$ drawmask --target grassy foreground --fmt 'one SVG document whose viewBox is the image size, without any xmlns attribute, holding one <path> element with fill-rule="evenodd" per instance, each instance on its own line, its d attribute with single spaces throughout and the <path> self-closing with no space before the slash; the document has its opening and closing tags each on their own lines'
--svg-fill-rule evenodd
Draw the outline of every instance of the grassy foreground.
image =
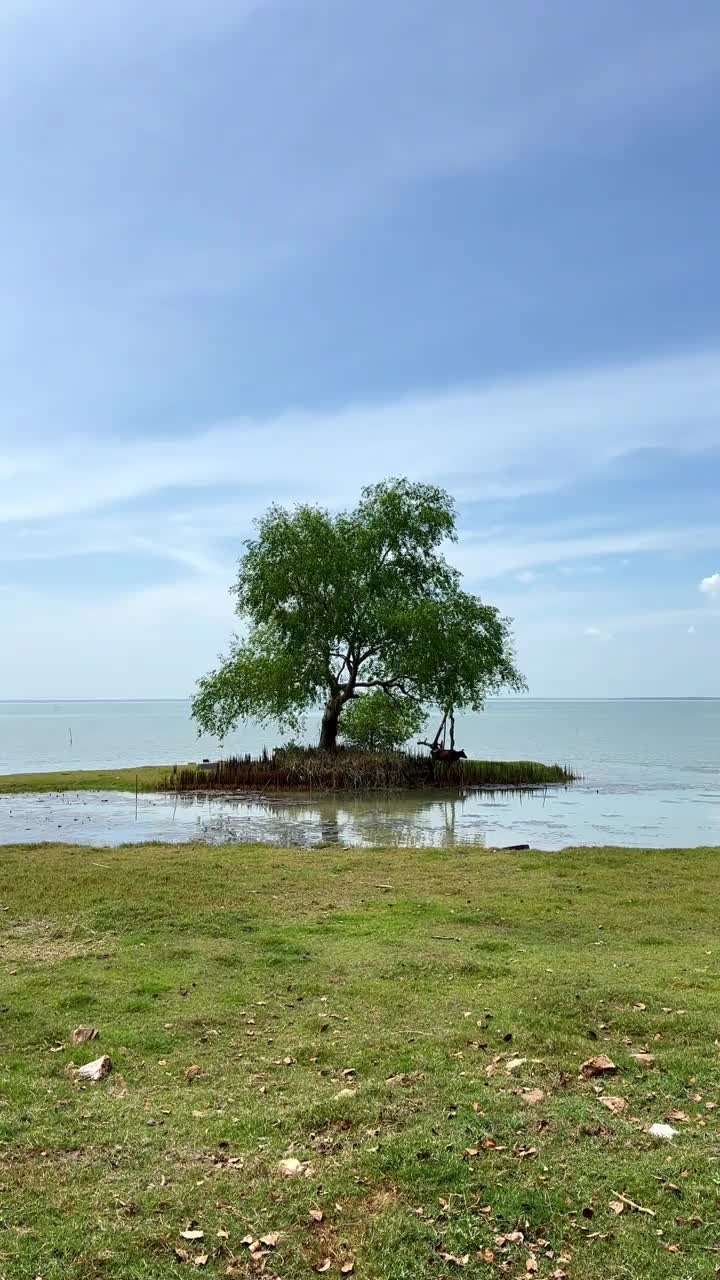
<svg viewBox="0 0 720 1280">
<path fill-rule="evenodd" d="M 94 850 L 46 846 L 3 849 L 0 894 L 0 1277 L 75 1280 L 193 1275 L 299 1278 L 316 1272 L 372 1278 L 532 1276 L 589 1280 L 713 1277 L 720 1266 L 720 863 L 717 851 L 584 850 L 560 854 L 418 851 L 277 850 L 257 847 L 160 846 Z M 64 1068 L 110 1053 L 114 1072 L 98 1084 L 75 1084 Z M 602 1052 L 618 1067 L 609 1077 L 582 1078 L 580 1063 Z M 72 1047 L 71 1031 L 80 1022 L 98 1026 L 100 1040 Z M 646 1132 L 655 1121 L 670 1122 L 678 1136 L 663 1145 Z M 301 1162 L 298 1177 L 280 1175 L 284 1157 Z"/>
</svg>

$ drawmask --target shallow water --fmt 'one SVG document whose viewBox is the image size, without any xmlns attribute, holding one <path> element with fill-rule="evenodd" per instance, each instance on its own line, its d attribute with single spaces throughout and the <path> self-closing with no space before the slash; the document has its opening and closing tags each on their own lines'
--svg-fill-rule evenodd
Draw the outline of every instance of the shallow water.
<svg viewBox="0 0 720 1280">
<path fill-rule="evenodd" d="M 107 792 L 28 794 L 1 797 L 8 802 L 0 819 L 0 841 L 7 842 L 71 841 L 91 845 L 115 845 L 127 842 L 203 840 L 212 843 L 250 841 L 303 847 L 330 844 L 350 846 L 425 846 L 454 847 L 478 844 L 493 847 L 522 843 L 551 850 L 573 845 L 621 844 L 654 847 L 720 844 L 720 790 L 708 790 L 680 801 L 671 793 L 656 791 L 651 798 L 628 789 L 594 789 L 578 785 L 529 792 L 477 791 L 464 794 L 411 792 L 348 796 L 180 796 L 141 793 L 136 801 L 134 794 Z"/>
<path fill-rule="evenodd" d="M 254 840 L 296 845 L 342 842 L 349 845 L 441 845 L 530 843 L 543 848 L 609 843 L 651 847 L 720 845 L 720 700 L 544 701 L 500 699 L 489 701 L 485 713 L 458 719 L 458 741 L 472 757 L 506 759 L 526 758 L 568 764 L 583 775 L 582 784 L 527 793 L 475 792 L 464 796 L 422 792 L 315 797 L 181 798 L 140 795 L 136 820 L 134 797 L 116 793 L 14 796 L 0 796 L 0 843 L 56 839 L 113 844 L 131 840 Z M 174 762 L 220 756 L 220 744 L 195 736 L 187 702 L 73 703 L 0 703 L 0 773 Z M 280 734 L 247 724 L 225 743 L 227 753 L 271 747 L 283 739 Z M 306 736 L 315 737 L 317 723 L 309 716 Z"/>
</svg>

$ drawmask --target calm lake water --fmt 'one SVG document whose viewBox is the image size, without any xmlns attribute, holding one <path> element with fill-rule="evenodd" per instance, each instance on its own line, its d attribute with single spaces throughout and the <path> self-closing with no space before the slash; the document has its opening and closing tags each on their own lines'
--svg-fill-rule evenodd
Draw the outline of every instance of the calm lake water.
<svg viewBox="0 0 720 1280">
<path fill-rule="evenodd" d="M 194 799 L 140 795 L 136 817 L 134 796 L 107 794 L 0 796 L 0 842 L 57 839 L 102 843 L 152 839 L 260 840 L 301 845 L 322 843 L 371 844 L 496 845 L 526 842 L 545 849 L 574 844 L 620 843 L 639 846 L 720 845 L 720 700 L 555 701 L 492 699 L 483 714 L 458 720 L 458 740 L 470 756 L 507 759 L 526 758 L 570 764 L 584 779 L 573 787 L 519 794 L 366 794 L 358 798 L 297 796 Z M 195 736 L 187 702 L 0 702 L 0 773 L 182 762 L 221 755 L 219 743 Z M 281 736 L 250 724 L 225 742 L 225 754 L 276 746 Z M 307 737 L 315 737 L 317 720 L 308 718 Z"/>
</svg>

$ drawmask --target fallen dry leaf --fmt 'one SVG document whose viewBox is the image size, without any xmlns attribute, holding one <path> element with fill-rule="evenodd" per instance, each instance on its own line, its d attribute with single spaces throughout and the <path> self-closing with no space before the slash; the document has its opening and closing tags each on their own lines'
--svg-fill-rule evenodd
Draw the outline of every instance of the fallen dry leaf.
<svg viewBox="0 0 720 1280">
<path fill-rule="evenodd" d="M 495 1255 L 493 1251 L 489 1248 L 485 1248 L 480 1252 L 480 1257 L 483 1262 L 489 1265 L 493 1263 L 495 1259 Z"/>
<path fill-rule="evenodd" d="M 630 1055 L 640 1066 L 650 1068 L 656 1065 L 656 1059 L 655 1055 L 648 1052 L 634 1052 Z"/>
<path fill-rule="evenodd" d="M 621 1215 L 624 1211 L 625 1207 L 624 1203 L 620 1200 L 611 1200 L 608 1206 L 616 1215 Z"/>
<path fill-rule="evenodd" d="M 282 1176 L 289 1177 L 293 1177 L 301 1175 L 307 1166 L 303 1163 L 295 1158 L 290 1157 L 280 1161 L 278 1165 L 278 1171 Z"/>
<path fill-rule="evenodd" d="M 209 1258 L 209 1254 L 201 1254 L 193 1257 L 193 1263 L 196 1267 L 205 1266 L 208 1262 Z"/>
<path fill-rule="evenodd" d="M 689 1122 L 689 1116 L 684 1112 L 678 1109 L 674 1109 L 669 1112 L 668 1118 L 673 1121 L 686 1123 Z"/>
<path fill-rule="evenodd" d="M 444 1252 L 440 1252 L 440 1256 L 443 1261 L 459 1266 L 464 1266 L 468 1265 L 471 1256 L 467 1254 L 460 1256 Z"/>
<path fill-rule="evenodd" d="M 189 1066 L 185 1072 L 185 1080 L 189 1083 L 202 1074 L 202 1067 L 194 1063 L 193 1065 Z"/>
<path fill-rule="evenodd" d="M 331 1259 L 327 1258 L 315 1268 L 318 1273 L 323 1273 L 329 1271 L 332 1264 L 331 1264 Z"/>
<path fill-rule="evenodd" d="M 614 1114 L 620 1114 L 626 1110 L 627 1106 L 627 1102 L 625 1098 L 618 1096 L 605 1095 L 599 1098 L 600 1103 Z"/>
<path fill-rule="evenodd" d="M 189 1241 L 194 1241 L 202 1239 L 204 1236 L 203 1230 L 197 1229 L 189 1229 L 179 1232 L 179 1233 L 182 1238 Z"/>
<path fill-rule="evenodd" d="M 530 1088 L 521 1090 L 521 1096 L 525 1102 L 531 1105 L 536 1105 L 542 1103 L 545 1098 L 545 1094 L 543 1090 L 538 1088 Z"/>
<path fill-rule="evenodd" d="M 509 1060 L 506 1065 L 506 1070 L 508 1074 L 514 1074 L 527 1062 L 527 1058 L 523 1057 L 516 1057 Z"/>
<path fill-rule="evenodd" d="M 275 1248 L 280 1237 L 280 1232 L 271 1232 L 259 1237 L 260 1243 L 270 1248 Z"/>
<path fill-rule="evenodd" d="M 591 1057 L 581 1064 L 580 1071 L 585 1078 L 589 1078 L 600 1075 L 612 1073 L 617 1070 L 616 1066 L 608 1056 L 602 1054 Z"/>
<path fill-rule="evenodd" d="M 322 1223 L 324 1216 L 323 1211 L 318 1209 L 309 1209 L 309 1216 L 312 1221 L 316 1223 Z"/>
<path fill-rule="evenodd" d="M 80 1025 L 72 1031 L 72 1044 L 77 1045 L 99 1038 L 99 1029 L 90 1025 Z"/>
<path fill-rule="evenodd" d="M 528 1256 L 525 1265 L 526 1274 L 536 1274 L 539 1269 L 537 1260 L 535 1256 L 532 1254 Z"/>
<path fill-rule="evenodd" d="M 223 1228 L 219 1228 L 216 1233 L 216 1236 L 221 1239 L 225 1240 L 229 1239 L 229 1232 Z"/>
<path fill-rule="evenodd" d="M 354 1261 L 348 1260 L 342 1264 L 341 1269 L 341 1274 L 345 1275 L 349 1275 L 353 1273 L 354 1269 Z"/>
</svg>

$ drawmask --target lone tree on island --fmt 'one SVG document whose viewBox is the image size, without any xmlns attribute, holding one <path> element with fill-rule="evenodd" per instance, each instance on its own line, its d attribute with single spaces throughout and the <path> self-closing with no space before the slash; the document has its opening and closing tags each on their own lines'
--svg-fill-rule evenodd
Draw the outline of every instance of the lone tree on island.
<svg viewBox="0 0 720 1280">
<path fill-rule="evenodd" d="M 308 504 L 289 510 L 274 504 L 257 523 L 257 536 L 247 541 L 233 590 L 237 598 L 236 612 L 248 624 L 246 637 L 235 637 L 217 669 L 200 679 L 192 713 L 201 729 L 222 738 L 239 720 L 251 717 L 297 731 L 304 713 L 321 703 L 323 708 L 319 748 L 334 752 L 342 710 L 354 697 L 375 689 L 418 706 L 435 705 L 445 711 L 482 708 L 485 695 L 506 688 L 521 690 L 525 683 L 515 665 L 509 619 L 460 587 L 460 573 L 446 562 L 441 550 L 443 542 L 457 540 L 454 501 L 442 488 L 401 479 L 393 479 L 365 488 L 356 509 L 335 515 Z"/>
</svg>

